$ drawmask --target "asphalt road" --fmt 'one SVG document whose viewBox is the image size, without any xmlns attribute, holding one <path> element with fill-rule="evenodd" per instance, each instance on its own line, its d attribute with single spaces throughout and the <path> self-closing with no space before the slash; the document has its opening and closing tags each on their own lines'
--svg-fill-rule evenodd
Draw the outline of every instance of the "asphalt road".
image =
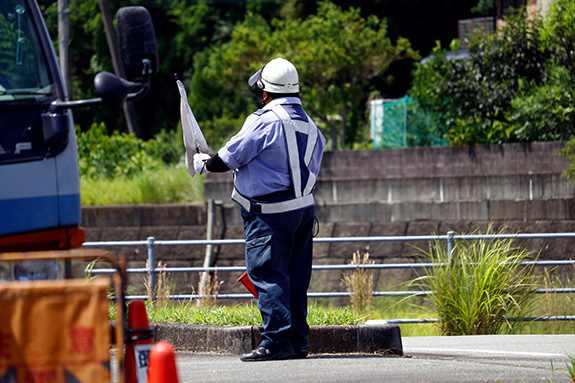
<svg viewBox="0 0 575 383">
<path fill-rule="evenodd" d="M 275 361 L 251 363 L 240 362 L 238 355 L 205 354 L 178 352 L 177 361 L 180 383 L 213 382 L 270 382 L 274 383 L 293 382 L 323 382 L 327 383 L 350 382 L 451 382 L 455 383 L 470 382 L 572 382 L 566 368 L 569 355 L 575 356 L 575 335 L 512 335 L 508 336 L 419 337 L 407 337 L 402 339 L 405 357 L 393 357 L 377 355 L 339 354 L 312 355 L 304 360 Z"/>
</svg>

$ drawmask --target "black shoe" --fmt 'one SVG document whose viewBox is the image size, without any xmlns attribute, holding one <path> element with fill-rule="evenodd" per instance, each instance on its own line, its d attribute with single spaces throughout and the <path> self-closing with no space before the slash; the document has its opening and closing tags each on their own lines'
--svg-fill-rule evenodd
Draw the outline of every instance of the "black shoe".
<svg viewBox="0 0 575 383">
<path fill-rule="evenodd" d="M 267 348 L 261 346 L 256 349 L 252 351 L 241 356 L 240 360 L 246 362 L 261 361 L 290 359 L 294 357 L 295 353 L 292 347 L 285 348 L 277 352 L 273 352 Z"/>
<path fill-rule="evenodd" d="M 306 347 L 296 350 L 294 348 L 294 359 L 302 359 L 307 357 L 308 355 L 308 347 Z"/>
</svg>

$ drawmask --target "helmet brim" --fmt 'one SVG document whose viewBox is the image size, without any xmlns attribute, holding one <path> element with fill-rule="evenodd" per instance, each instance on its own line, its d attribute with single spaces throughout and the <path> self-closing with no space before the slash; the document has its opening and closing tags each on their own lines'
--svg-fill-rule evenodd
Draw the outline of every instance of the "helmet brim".
<svg viewBox="0 0 575 383">
<path fill-rule="evenodd" d="M 252 87 L 256 84 L 261 75 L 263 68 L 264 67 L 262 67 L 251 76 L 248 81 L 249 86 Z"/>
</svg>

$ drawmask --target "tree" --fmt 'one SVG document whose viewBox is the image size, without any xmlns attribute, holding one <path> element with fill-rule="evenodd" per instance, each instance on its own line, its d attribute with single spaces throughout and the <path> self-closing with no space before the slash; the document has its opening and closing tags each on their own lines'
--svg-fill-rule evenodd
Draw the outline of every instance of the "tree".
<svg viewBox="0 0 575 383">
<path fill-rule="evenodd" d="M 210 84 L 210 88 L 194 88 L 192 93 L 197 95 L 193 100 L 192 107 L 196 108 L 196 102 L 201 103 L 202 92 L 213 92 L 215 88 L 222 95 L 242 95 L 252 100 L 251 104 L 242 104 L 240 109 L 224 113 L 222 103 L 212 108 L 199 106 L 201 121 L 224 115 L 237 118 L 239 112 L 245 116 L 245 109 L 259 101 L 246 84 L 247 78 L 271 59 L 277 57 L 287 57 L 299 69 L 301 94 L 310 113 L 320 126 L 330 136 L 332 149 L 345 148 L 349 122 L 369 93 L 371 80 L 383 76 L 390 64 L 398 60 L 419 58 L 406 39 L 399 38 L 395 46 L 387 36 L 387 26 L 385 21 L 373 16 L 364 19 L 357 8 L 343 10 L 329 1 L 321 1 L 317 13 L 302 20 L 298 18 L 274 19 L 269 23 L 258 15 L 248 14 L 245 20 L 235 27 L 230 41 L 210 49 L 202 61 L 206 66 L 195 71 L 192 84 Z"/>
<path fill-rule="evenodd" d="M 573 135 L 574 111 L 569 105 L 575 94 L 573 84 L 573 56 L 568 54 L 575 45 L 575 29 L 573 23 L 575 8 L 569 0 L 557 0 L 547 18 L 530 18 L 524 10 L 506 19 L 506 25 L 494 34 L 476 34 L 469 41 L 469 58 L 457 60 L 449 59 L 447 51 L 437 46 L 432 57 L 416 67 L 413 76 L 413 86 L 409 94 L 435 115 L 444 134 L 452 145 L 544 140 L 565 140 Z M 458 48 L 458 44 L 452 44 L 453 51 Z"/>
</svg>

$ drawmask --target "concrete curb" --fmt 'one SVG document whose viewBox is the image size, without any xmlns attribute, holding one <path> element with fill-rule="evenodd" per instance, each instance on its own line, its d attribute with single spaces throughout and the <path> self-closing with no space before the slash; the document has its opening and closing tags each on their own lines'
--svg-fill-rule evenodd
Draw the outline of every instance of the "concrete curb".
<svg viewBox="0 0 575 383">
<path fill-rule="evenodd" d="M 167 323 L 151 323 L 151 327 L 155 333 L 155 341 L 163 340 L 171 343 L 177 350 L 197 352 L 216 352 L 239 355 L 255 348 L 261 341 L 261 327 L 251 326 L 213 326 Z M 382 323 L 362 325 L 322 326 L 311 326 L 309 340 L 311 354 L 340 353 L 371 353 L 378 352 L 396 355 L 403 355 L 403 351 L 399 326 L 395 324 Z"/>
</svg>

